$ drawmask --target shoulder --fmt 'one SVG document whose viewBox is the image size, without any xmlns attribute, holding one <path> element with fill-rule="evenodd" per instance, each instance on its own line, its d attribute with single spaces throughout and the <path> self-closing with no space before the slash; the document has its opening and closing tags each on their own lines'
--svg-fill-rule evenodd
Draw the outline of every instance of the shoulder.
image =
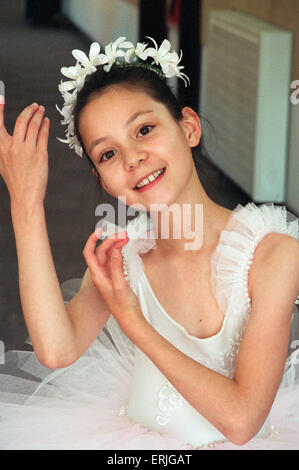
<svg viewBox="0 0 299 470">
<path fill-rule="evenodd" d="M 249 272 L 248 281 L 248 287 L 250 298 L 256 294 L 264 290 L 265 294 L 271 284 L 273 295 L 275 296 L 274 290 L 276 284 L 279 288 L 277 294 L 282 290 L 290 296 L 296 298 L 299 291 L 299 243 L 297 239 L 287 234 L 270 232 L 264 237 L 257 246 L 255 250 L 251 268 Z"/>
<path fill-rule="evenodd" d="M 267 234 L 266 234 L 257 246 L 254 255 L 257 264 L 261 264 L 266 261 L 269 263 L 269 261 L 275 262 L 275 260 L 283 262 L 292 261 L 299 266 L 299 241 L 295 238 L 287 234 L 281 233 L 276 233 L 272 232 Z"/>
<path fill-rule="evenodd" d="M 287 234 L 283 233 L 276 233 L 272 232 L 267 234 L 266 234 L 257 246 L 254 253 L 255 265 L 262 265 L 266 260 L 268 264 L 271 260 L 273 263 L 276 259 L 278 261 L 282 261 L 285 263 L 288 259 L 293 260 L 295 264 L 299 264 L 299 241 L 295 238 Z"/>
</svg>

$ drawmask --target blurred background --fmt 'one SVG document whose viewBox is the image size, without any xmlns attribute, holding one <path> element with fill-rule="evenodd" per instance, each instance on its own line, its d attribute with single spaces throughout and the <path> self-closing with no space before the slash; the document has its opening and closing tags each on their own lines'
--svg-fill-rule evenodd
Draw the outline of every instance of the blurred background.
<svg viewBox="0 0 299 470">
<path fill-rule="evenodd" d="M 169 81 L 181 102 L 192 107 L 202 116 L 204 146 L 198 162 L 199 176 L 209 196 L 216 202 L 232 210 L 239 204 L 271 202 L 285 206 L 292 213 L 299 217 L 299 0 L 27 0 L 0 0 L 0 80 L 4 82 L 6 98 L 5 120 L 8 131 L 12 134 L 15 121 L 22 109 L 35 101 L 46 107 L 46 114 L 51 120 L 49 144 L 50 168 L 48 188 L 45 203 L 48 231 L 55 265 L 60 284 L 71 278 L 81 278 L 86 268 L 82 253 L 86 241 L 96 224 L 95 208 L 102 201 L 87 162 L 55 138 L 64 136 L 64 127 L 60 125 L 60 116 L 55 107 L 63 104 L 57 87 L 61 79 L 60 68 L 75 64 L 71 52 L 75 48 L 88 52 L 91 41 L 99 41 L 103 46 L 120 36 L 126 36 L 131 42 L 146 41 L 146 36 L 154 37 L 159 45 L 166 36 L 176 51 L 182 48 L 184 71 L 191 79 L 191 87 L 187 89 L 175 80 Z M 6 350 L 24 348 L 24 342 L 28 336 L 22 313 L 18 288 L 18 270 L 14 236 L 11 222 L 9 197 L 4 181 L 0 178 L 0 338 Z M 104 202 L 111 202 L 106 194 Z"/>
</svg>

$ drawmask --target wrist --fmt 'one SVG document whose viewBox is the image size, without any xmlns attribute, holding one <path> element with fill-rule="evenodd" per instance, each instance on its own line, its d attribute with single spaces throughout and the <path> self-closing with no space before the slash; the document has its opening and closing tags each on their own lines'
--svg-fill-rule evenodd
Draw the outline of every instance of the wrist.
<svg viewBox="0 0 299 470">
<path fill-rule="evenodd" d="M 138 317 L 134 317 L 136 318 L 128 324 L 122 326 L 123 331 L 125 332 L 128 337 L 136 346 L 140 348 L 141 346 L 146 340 L 148 336 L 153 329 L 145 318 L 142 313 L 138 312 Z"/>
<path fill-rule="evenodd" d="M 19 198 L 11 198 L 10 203 L 11 212 L 17 214 L 18 216 L 22 214 L 28 215 L 43 211 L 44 209 L 44 205 L 43 201 L 32 201 L 26 200 Z"/>
<path fill-rule="evenodd" d="M 37 202 L 21 201 L 17 199 L 13 199 L 10 204 L 11 214 L 13 225 L 21 223 L 22 224 L 30 223 L 34 219 L 42 217 L 44 218 L 45 214 L 44 210 L 44 206 L 42 202 L 38 203 Z"/>
</svg>

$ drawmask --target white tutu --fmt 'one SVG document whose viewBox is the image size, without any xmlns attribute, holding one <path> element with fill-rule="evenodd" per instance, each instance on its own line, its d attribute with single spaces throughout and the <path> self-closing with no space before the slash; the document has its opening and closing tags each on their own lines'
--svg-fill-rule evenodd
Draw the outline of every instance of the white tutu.
<svg viewBox="0 0 299 470">
<path fill-rule="evenodd" d="M 267 434 L 253 439 L 241 446 L 219 440 L 197 447 L 170 435 L 161 427 L 161 432 L 151 430 L 129 418 L 127 413 L 133 382 L 136 348 L 119 327 L 112 315 L 102 332 L 82 357 L 69 367 L 52 371 L 41 365 L 32 351 L 10 351 L 5 354 L 5 365 L 0 366 L 0 449 L 52 449 L 151 450 L 299 450 L 299 350 L 296 335 L 298 328 L 299 305 L 295 305 L 293 317 L 289 353 L 281 383 L 270 413 L 272 426 Z M 240 328 L 244 317 L 245 325 L 248 311 L 242 283 L 251 239 L 257 245 L 256 234 L 260 234 L 259 239 L 266 233 L 275 231 L 288 234 L 298 239 L 298 219 L 288 221 L 285 209 L 267 205 L 258 208 L 253 204 L 248 204 L 244 209 L 239 205 L 220 237 L 220 242 L 214 256 L 216 294 L 222 309 L 227 304 L 230 309 L 234 308 L 242 313 Z M 183 328 L 156 308 L 157 300 L 149 296 L 144 286 L 143 309 L 144 315 L 153 315 L 153 321 L 168 334 L 172 331 L 184 343 L 189 342 L 191 357 L 205 352 L 204 348 L 213 343 L 199 340 L 186 334 Z M 228 348 L 221 352 L 221 361 L 212 362 L 214 356 L 209 357 L 215 371 L 219 367 L 226 376 L 233 370 L 240 341 L 233 342 L 228 329 L 222 332 L 227 335 Z M 141 252 L 149 241 L 138 240 L 128 250 L 131 262 L 129 270 L 135 277 L 131 286 L 136 287 L 141 276 L 142 264 L 137 252 Z M 81 280 L 69 280 L 61 286 L 65 302 L 69 301 L 79 289 Z M 148 406 L 155 408 L 161 392 L 155 393 L 153 381 L 149 385 L 153 390 L 144 390 L 152 399 Z M 169 385 L 161 387 L 171 392 L 167 399 L 173 402 L 175 410 L 177 395 Z M 177 417 L 173 411 L 168 430 Z M 215 342 L 222 338 L 219 334 L 210 340 Z M 163 384 L 163 379 L 156 370 L 158 380 Z M 145 300 L 150 302 L 148 310 Z M 217 350 L 214 358 L 219 357 Z M 151 367 L 147 361 L 145 367 Z"/>
<path fill-rule="evenodd" d="M 13 375 L 0 374 L 0 449 L 46 449 L 89 450 L 94 449 L 109 450 L 114 449 L 147 450 L 197 450 L 197 448 L 165 434 L 151 431 L 129 419 L 124 412 L 123 405 L 128 402 L 134 362 L 134 346 L 111 316 L 105 328 L 90 348 L 76 363 L 69 367 L 52 371 L 39 363 L 34 353 L 29 351 L 11 351 L 5 354 L 6 362 L 5 368 L 14 366 Z M 241 446 L 226 442 L 221 442 L 199 447 L 200 450 L 258 450 L 299 449 L 299 384 L 287 388 L 288 381 L 293 381 L 292 375 L 298 373 L 299 354 L 296 350 L 288 360 L 284 377 L 284 387 L 280 388 L 272 410 L 272 419 L 273 429 L 266 437 L 253 439 Z M 78 287 L 78 280 L 70 280 L 62 286 L 65 298 L 69 299 Z"/>
<path fill-rule="evenodd" d="M 70 367 L 53 371 L 41 365 L 33 352 L 11 351 L 6 354 L 6 367 L 15 365 L 14 375 L 0 374 L 0 450 L 17 449 L 166 449 L 188 448 L 183 443 L 156 432 L 151 432 L 139 424 L 128 419 L 122 412 L 122 405 L 128 402 L 134 359 L 134 347 L 111 316 L 107 325 L 97 339 L 84 355 Z M 18 371 L 27 374 L 28 378 L 16 376 Z"/>
</svg>

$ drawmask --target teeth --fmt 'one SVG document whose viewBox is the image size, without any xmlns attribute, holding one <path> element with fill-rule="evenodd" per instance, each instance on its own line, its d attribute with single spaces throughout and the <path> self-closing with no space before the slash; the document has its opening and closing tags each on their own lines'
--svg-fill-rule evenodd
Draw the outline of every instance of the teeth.
<svg viewBox="0 0 299 470">
<path fill-rule="evenodd" d="M 149 183 L 150 182 L 154 181 L 163 171 L 163 169 L 161 169 L 157 171 L 150 175 L 146 178 L 141 181 L 137 186 L 137 188 L 139 188 L 143 187 Z"/>
</svg>

